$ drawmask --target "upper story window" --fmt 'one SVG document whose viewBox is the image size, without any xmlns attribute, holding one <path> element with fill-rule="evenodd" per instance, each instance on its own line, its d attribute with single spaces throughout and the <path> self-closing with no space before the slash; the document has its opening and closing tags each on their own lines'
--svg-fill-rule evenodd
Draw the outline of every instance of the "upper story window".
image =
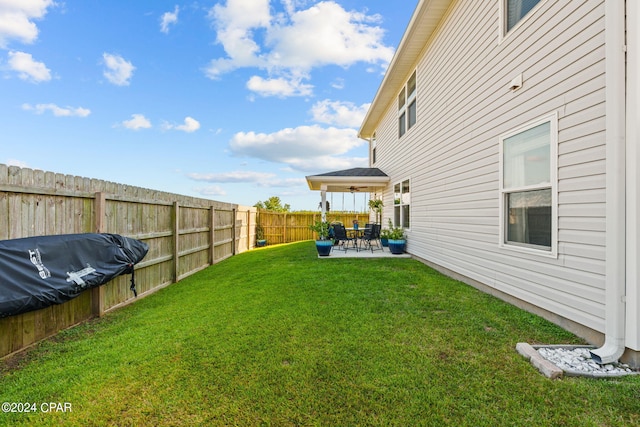
<svg viewBox="0 0 640 427">
<path fill-rule="evenodd" d="M 394 185 L 394 226 L 396 227 L 409 228 L 410 224 L 410 205 L 411 201 L 410 192 L 410 182 L 408 179 Z"/>
<path fill-rule="evenodd" d="M 504 22 L 503 29 L 504 27 L 503 34 L 506 34 L 514 28 L 533 8 L 541 2 L 541 0 L 501 0 L 504 8 L 503 18 Z"/>
<path fill-rule="evenodd" d="M 556 251 L 557 229 L 556 159 L 557 155 L 557 117 L 555 114 L 532 123 L 500 138 L 501 150 L 500 163 L 501 173 L 500 180 L 502 225 L 501 230 L 501 245 L 537 251 L 554 255 Z"/>
<path fill-rule="evenodd" d="M 376 163 L 376 133 L 374 132 L 371 138 L 371 163 L 374 164 Z"/>
<path fill-rule="evenodd" d="M 417 122 L 417 99 L 416 101 L 417 85 L 416 72 L 414 72 L 407 83 L 402 89 L 398 97 L 398 121 L 399 137 L 401 137 Z"/>
</svg>

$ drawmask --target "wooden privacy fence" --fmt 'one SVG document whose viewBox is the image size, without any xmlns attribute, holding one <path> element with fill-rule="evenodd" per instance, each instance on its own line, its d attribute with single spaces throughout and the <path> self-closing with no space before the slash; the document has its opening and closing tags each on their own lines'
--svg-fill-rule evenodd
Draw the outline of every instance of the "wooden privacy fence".
<svg viewBox="0 0 640 427">
<path fill-rule="evenodd" d="M 321 214 L 312 212 L 298 213 L 283 213 L 261 210 L 259 210 L 257 222 L 263 229 L 264 237 L 269 245 L 315 239 L 315 233 L 309 229 L 309 226 L 321 218 Z M 347 227 L 351 227 L 354 220 L 358 220 L 361 225 L 371 221 L 370 217 L 368 213 L 353 213 L 331 212 L 327 214 L 327 220 L 331 222 L 338 221 L 343 223 Z"/>
<path fill-rule="evenodd" d="M 135 267 L 136 285 L 139 293 L 138 298 L 148 295 L 228 257 L 253 248 L 255 239 L 256 209 L 248 207 L 156 191 L 98 180 L 8 166 L 0 164 L 0 240 L 46 235 L 95 232 L 114 233 L 144 241 L 149 247 L 148 255 Z M 132 302 L 135 298 L 129 288 L 129 276 L 120 276 L 107 284 L 87 291 L 69 302 L 39 310 L 0 319 L 0 357 L 15 352 L 63 329 Z"/>
</svg>

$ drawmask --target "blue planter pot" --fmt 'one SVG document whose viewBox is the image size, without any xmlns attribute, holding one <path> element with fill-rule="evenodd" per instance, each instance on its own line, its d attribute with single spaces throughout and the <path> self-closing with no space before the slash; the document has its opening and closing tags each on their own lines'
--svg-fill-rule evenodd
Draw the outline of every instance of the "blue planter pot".
<svg viewBox="0 0 640 427">
<path fill-rule="evenodd" d="M 266 240 L 264 240 L 260 239 L 262 240 L 257 240 L 257 247 L 262 247 L 266 246 Z"/>
<path fill-rule="evenodd" d="M 383 247 L 388 247 L 388 238 L 381 238 L 380 240 Z"/>
<path fill-rule="evenodd" d="M 395 240 L 389 239 L 388 242 L 389 249 L 392 254 L 400 254 L 404 253 L 405 250 L 406 240 Z"/>
<path fill-rule="evenodd" d="M 316 240 L 316 248 L 319 256 L 327 256 L 329 255 L 333 245 L 333 241 L 331 240 Z"/>
</svg>

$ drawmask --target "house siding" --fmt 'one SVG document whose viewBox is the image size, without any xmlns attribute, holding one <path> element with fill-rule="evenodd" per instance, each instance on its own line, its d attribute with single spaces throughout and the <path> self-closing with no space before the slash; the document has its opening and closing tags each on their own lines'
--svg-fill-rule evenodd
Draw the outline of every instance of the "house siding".
<svg viewBox="0 0 640 427">
<path fill-rule="evenodd" d="M 398 139 L 397 104 L 392 102 L 377 128 L 377 166 L 386 172 L 394 183 L 411 178 L 411 228 L 408 232 L 408 251 L 415 255 L 597 331 L 604 332 L 605 270 L 605 69 L 604 1 L 545 1 L 512 34 L 500 38 L 499 0 L 463 0 L 455 2 L 417 62 L 417 124 Z M 499 136 L 550 113 L 558 114 L 558 155 L 557 159 L 558 231 L 557 257 L 518 252 L 500 246 Z M 384 222 L 393 216 L 393 184 L 385 196 Z M 523 87 L 513 93 L 509 88 L 511 80 L 521 73 L 524 81 Z"/>
</svg>

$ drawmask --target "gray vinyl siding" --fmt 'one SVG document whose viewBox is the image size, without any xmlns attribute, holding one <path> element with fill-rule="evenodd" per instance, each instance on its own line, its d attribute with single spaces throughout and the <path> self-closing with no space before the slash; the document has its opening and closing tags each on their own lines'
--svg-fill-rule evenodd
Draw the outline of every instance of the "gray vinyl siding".
<svg viewBox="0 0 640 427">
<path fill-rule="evenodd" d="M 397 105 L 392 102 L 377 129 L 377 166 L 390 175 L 392 183 L 411 178 L 411 228 L 408 234 L 408 249 L 411 253 L 600 332 L 604 331 L 605 245 L 605 95 L 604 2 L 600 0 L 575 1 L 547 0 L 515 32 L 500 40 L 499 0 L 462 0 L 455 3 L 417 63 L 417 124 L 398 140 Z M 499 244 L 499 136 L 554 111 L 558 114 L 558 257 L 554 258 L 523 253 L 501 248 Z M 385 196 L 384 224 L 393 214 L 393 186 Z M 523 88 L 515 92 L 509 90 L 510 81 L 522 71 L 524 79 Z"/>
</svg>

